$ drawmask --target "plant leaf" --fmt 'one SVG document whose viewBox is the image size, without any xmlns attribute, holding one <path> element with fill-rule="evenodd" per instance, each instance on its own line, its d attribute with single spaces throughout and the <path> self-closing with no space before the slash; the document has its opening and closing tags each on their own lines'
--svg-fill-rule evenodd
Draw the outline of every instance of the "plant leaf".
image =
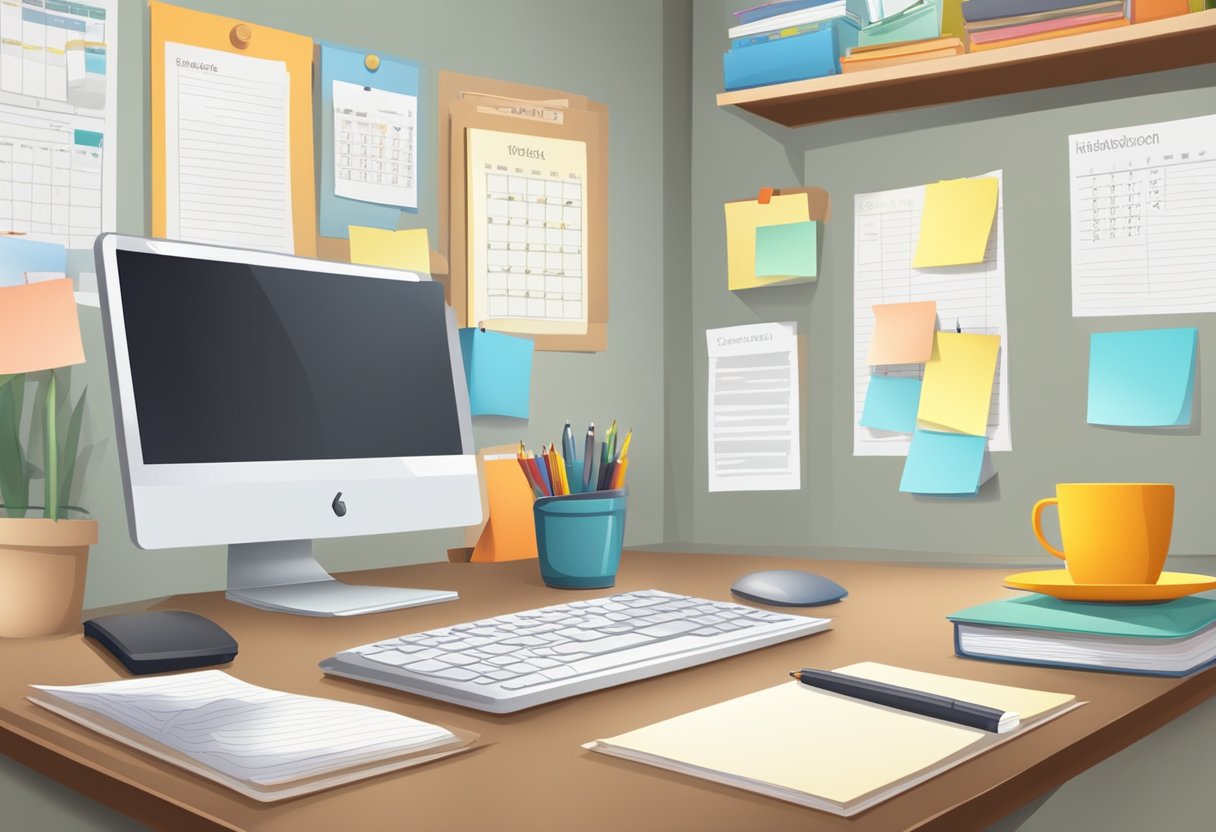
<svg viewBox="0 0 1216 832">
<path fill-rule="evenodd" d="M 61 456 L 61 469 L 59 485 L 59 502 L 65 508 L 69 508 L 70 494 L 73 484 L 77 461 L 77 456 L 85 406 L 86 390 L 82 392 L 73 410 L 64 443 Z"/>
<path fill-rule="evenodd" d="M 21 405 L 24 379 L 0 387 L 0 498 L 11 516 L 23 517 L 29 501 L 27 464 L 20 441 Z"/>
<path fill-rule="evenodd" d="M 55 372 L 51 370 L 43 416 L 45 427 L 44 465 L 45 515 L 48 519 L 56 520 L 60 519 L 58 446 L 55 407 L 57 401 Z"/>
<path fill-rule="evenodd" d="M 0 374 L 0 387 L 2 387 L 6 384 L 11 380 L 16 377 L 16 374 Z"/>
</svg>

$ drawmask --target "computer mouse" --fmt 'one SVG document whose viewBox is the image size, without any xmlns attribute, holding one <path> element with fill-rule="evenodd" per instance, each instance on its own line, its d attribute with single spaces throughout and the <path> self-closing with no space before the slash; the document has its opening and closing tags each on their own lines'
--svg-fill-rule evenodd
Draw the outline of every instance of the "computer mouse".
<svg viewBox="0 0 1216 832">
<path fill-rule="evenodd" d="M 754 571 L 739 578 L 731 588 L 732 593 L 742 598 L 767 605 L 800 607 L 822 605 L 836 602 L 847 596 L 847 590 L 832 580 L 808 571 L 792 569 Z"/>
</svg>

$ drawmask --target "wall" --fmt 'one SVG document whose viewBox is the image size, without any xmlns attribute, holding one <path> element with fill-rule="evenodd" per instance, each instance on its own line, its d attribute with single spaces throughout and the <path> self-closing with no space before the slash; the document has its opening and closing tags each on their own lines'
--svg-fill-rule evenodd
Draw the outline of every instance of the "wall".
<svg viewBox="0 0 1216 832">
<path fill-rule="evenodd" d="M 1159 431 L 1096 428 L 1085 424 L 1088 335 L 1096 331 L 1174 326 L 1198 326 L 1201 345 L 1216 343 L 1216 323 L 1211 315 L 1102 318 L 1071 318 L 1067 138 L 1069 134 L 1212 113 L 1216 80 L 1210 66 L 789 129 L 716 104 L 730 10 L 743 5 L 706 2 L 695 5 L 694 32 L 692 182 L 692 331 L 687 354 L 667 361 L 686 365 L 695 386 L 690 408 L 696 453 L 693 467 L 671 472 L 694 495 L 691 516 L 683 520 L 684 541 L 718 545 L 810 548 L 844 556 L 851 550 L 897 550 L 897 557 L 942 560 L 969 558 L 1051 561 L 1032 538 L 1027 517 L 1036 498 L 1051 495 L 1054 483 L 1070 481 L 1164 481 L 1178 484 L 1173 555 L 1210 553 L 1216 519 L 1206 508 L 1216 480 L 1208 461 L 1216 452 L 1216 433 L 1202 431 L 1203 392 L 1213 388 L 1213 362 L 1199 362 L 1196 425 L 1185 430 Z M 937 499 L 898 493 L 902 459 L 852 456 L 853 398 L 852 292 L 853 195 L 979 174 L 1003 168 L 1012 453 L 993 454 L 998 476 L 974 499 Z M 803 490 L 796 492 L 707 494 L 705 328 L 781 319 L 796 321 L 803 336 Z M 824 186 L 833 198 L 818 283 L 732 294 L 725 289 L 724 201 L 754 195 L 760 185 L 787 186 L 800 184 Z"/>
<path fill-rule="evenodd" d="M 618 419 L 623 429 L 634 427 L 627 543 L 659 542 L 664 535 L 664 394 L 662 377 L 665 240 L 664 153 L 670 153 L 673 139 L 664 132 L 664 113 L 674 93 L 687 108 L 686 85 L 665 92 L 664 6 L 640 1 L 610 4 L 540 0 L 504 4 L 451 0 L 442 3 L 363 0 L 354 6 L 275 0 L 183 0 L 180 5 L 417 60 L 424 66 L 420 168 L 420 213 L 403 218 L 402 226 L 426 225 L 437 240 L 435 90 L 440 69 L 577 91 L 608 105 L 610 116 L 609 288 L 610 292 L 609 351 L 597 354 L 538 353 L 534 369 L 530 421 L 485 417 L 474 419 L 478 446 L 526 439 L 530 445 L 556 440 L 566 418 L 577 427 Z M 130 542 L 125 518 L 98 310 L 83 309 L 81 314 L 88 364 L 73 371 L 73 387 L 88 386 L 90 421 L 85 433 L 98 445 L 81 500 L 101 522 L 101 541 L 92 551 L 86 605 L 92 607 L 170 594 L 221 588 L 225 579 L 225 552 L 219 548 L 142 552 Z M 144 2 L 120 0 L 119 231 L 140 235 L 149 230 L 148 15 Z M 448 546 L 462 545 L 462 531 L 451 531 L 318 542 L 317 556 L 330 570 L 357 569 L 443 559 Z M 675 145 L 687 147 L 687 120 L 679 123 Z M 681 203 L 676 222 L 688 225 Z M 678 65 L 687 81 L 687 56 Z M 617 44 L 630 44 L 627 61 Z"/>
</svg>

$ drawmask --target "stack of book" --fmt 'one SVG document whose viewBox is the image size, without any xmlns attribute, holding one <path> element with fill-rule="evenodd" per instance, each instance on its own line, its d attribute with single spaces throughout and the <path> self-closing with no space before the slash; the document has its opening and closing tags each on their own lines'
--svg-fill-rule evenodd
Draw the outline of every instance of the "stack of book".
<svg viewBox="0 0 1216 832">
<path fill-rule="evenodd" d="M 840 73 L 840 58 L 853 46 L 857 45 L 860 29 L 868 20 L 867 0 L 775 0 L 769 3 L 736 13 L 738 24 L 730 29 L 731 46 L 723 57 L 724 85 L 727 90 L 782 83 Z"/>
<path fill-rule="evenodd" d="M 968 51 L 974 52 L 1119 27 L 1128 25 L 1124 0 L 1102 0 L 1098 2 L 1081 0 L 967 0 L 961 6 Z"/>
<path fill-rule="evenodd" d="M 957 37 L 948 36 L 942 37 L 869 46 L 859 46 L 850 50 L 847 56 L 840 60 L 842 72 L 847 73 L 962 54 L 965 50 L 962 43 Z"/>
</svg>

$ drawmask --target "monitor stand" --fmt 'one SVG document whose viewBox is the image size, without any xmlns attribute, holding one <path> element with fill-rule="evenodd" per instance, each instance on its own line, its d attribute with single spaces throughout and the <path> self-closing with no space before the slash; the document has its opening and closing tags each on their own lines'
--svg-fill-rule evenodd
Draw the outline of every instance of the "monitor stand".
<svg viewBox="0 0 1216 832">
<path fill-rule="evenodd" d="M 228 583 L 227 598 L 259 609 L 318 617 L 351 616 L 458 599 L 455 591 L 355 585 L 338 582 L 314 559 L 310 540 L 236 544 L 229 545 L 227 575 Z"/>
</svg>

